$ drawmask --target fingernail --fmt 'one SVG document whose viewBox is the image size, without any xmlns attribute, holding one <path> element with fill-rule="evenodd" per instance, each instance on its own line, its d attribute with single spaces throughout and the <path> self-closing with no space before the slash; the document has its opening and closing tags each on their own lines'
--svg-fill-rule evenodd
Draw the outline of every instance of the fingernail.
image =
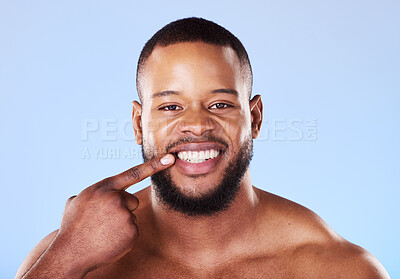
<svg viewBox="0 0 400 279">
<path fill-rule="evenodd" d="M 163 165 L 167 165 L 173 162 L 174 160 L 174 156 L 172 154 L 168 154 L 166 155 L 160 159 L 160 161 Z"/>
</svg>

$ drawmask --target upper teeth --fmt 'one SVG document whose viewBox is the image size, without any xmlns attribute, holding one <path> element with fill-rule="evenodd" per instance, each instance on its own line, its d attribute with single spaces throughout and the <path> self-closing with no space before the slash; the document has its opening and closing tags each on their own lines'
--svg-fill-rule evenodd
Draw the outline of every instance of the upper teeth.
<svg viewBox="0 0 400 279">
<path fill-rule="evenodd" d="M 184 151 L 178 152 L 178 158 L 182 160 L 187 161 L 191 163 L 200 163 L 213 158 L 217 157 L 219 154 L 219 150 L 213 149 L 208 149 L 210 150 L 194 151 Z"/>
</svg>

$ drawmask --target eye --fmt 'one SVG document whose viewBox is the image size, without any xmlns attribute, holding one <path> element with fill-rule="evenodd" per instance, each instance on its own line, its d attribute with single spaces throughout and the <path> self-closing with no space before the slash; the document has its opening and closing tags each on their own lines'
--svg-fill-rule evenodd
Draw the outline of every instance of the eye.
<svg viewBox="0 0 400 279">
<path fill-rule="evenodd" d="M 159 110 L 166 111 L 174 111 L 183 109 L 181 108 L 177 105 L 170 105 L 166 106 L 159 108 Z"/>
<path fill-rule="evenodd" d="M 232 107 L 234 106 L 224 103 L 215 103 L 217 104 L 212 104 L 214 105 L 210 106 L 210 109 L 223 109 L 227 108 Z"/>
</svg>

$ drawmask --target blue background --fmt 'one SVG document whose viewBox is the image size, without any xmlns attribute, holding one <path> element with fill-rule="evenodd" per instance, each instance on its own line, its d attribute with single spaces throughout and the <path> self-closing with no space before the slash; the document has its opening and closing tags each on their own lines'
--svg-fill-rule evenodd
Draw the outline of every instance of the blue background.
<svg viewBox="0 0 400 279">
<path fill-rule="evenodd" d="M 260 138 L 255 141 L 255 155 L 251 166 L 253 185 L 295 201 L 315 211 L 340 235 L 372 252 L 383 264 L 393 278 L 400 278 L 399 251 L 400 226 L 399 222 L 400 202 L 399 178 L 400 148 L 399 116 L 400 98 L 400 1 L 379 0 L 373 1 L 236 1 L 10 1 L 0 0 L 0 137 L 1 233 L 0 278 L 12 278 L 26 255 L 45 235 L 58 228 L 66 199 L 102 178 L 118 173 L 141 162 L 140 151 L 133 139 L 130 125 L 131 101 L 137 99 L 134 76 L 140 50 L 153 33 L 169 22 L 182 17 L 201 16 L 217 22 L 238 36 L 248 50 L 254 73 L 254 93 L 263 95 L 265 119 Z M 130 188 L 133 193 L 149 184 L 147 180 Z"/>
</svg>

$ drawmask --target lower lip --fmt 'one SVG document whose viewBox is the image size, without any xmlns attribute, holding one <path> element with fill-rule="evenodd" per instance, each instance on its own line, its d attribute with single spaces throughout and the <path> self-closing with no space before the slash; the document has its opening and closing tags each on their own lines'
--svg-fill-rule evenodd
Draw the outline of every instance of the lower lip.
<svg viewBox="0 0 400 279">
<path fill-rule="evenodd" d="M 221 155 L 220 153 L 217 157 L 204 161 L 206 162 L 198 163 L 191 163 L 183 160 L 177 159 L 175 164 L 179 169 L 182 173 L 189 175 L 196 175 L 205 174 L 211 172 L 215 167 L 218 163 L 221 158 L 222 153 Z"/>
</svg>

